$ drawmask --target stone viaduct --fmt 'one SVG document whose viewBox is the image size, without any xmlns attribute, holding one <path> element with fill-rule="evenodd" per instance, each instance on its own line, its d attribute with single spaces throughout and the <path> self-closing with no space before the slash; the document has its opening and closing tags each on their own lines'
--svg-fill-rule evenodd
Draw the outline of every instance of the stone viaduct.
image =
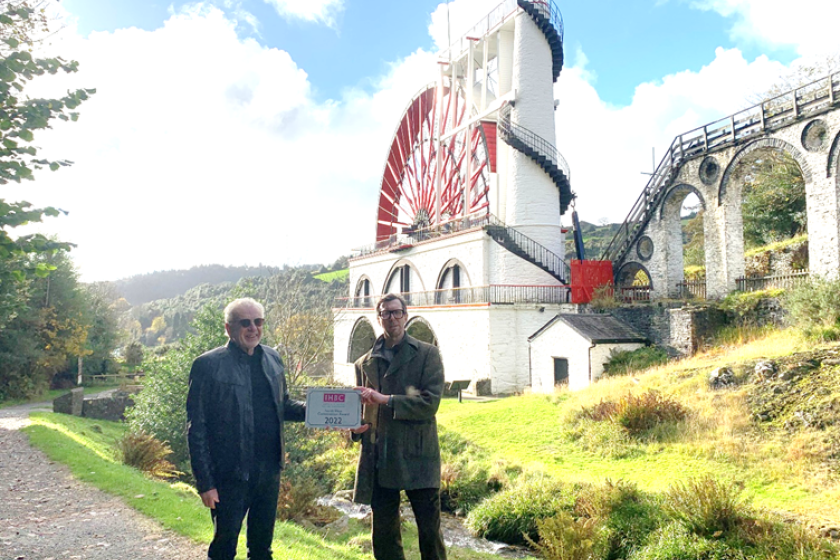
<svg viewBox="0 0 840 560">
<path fill-rule="evenodd" d="M 678 284 L 684 280 L 680 210 L 683 202 L 690 193 L 697 195 L 704 210 L 703 230 L 705 240 L 706 292 L 709 299 L 722 297 L 735 289 L 737 279 L 744 276 L 744 241 L 741 205 L 744 180 L 753 162 L 768 150 L 782 152 L 792 157 L 800 167 L 805 182 L 806 194 L 810 273 L 835 279 L 840 273 L 840 72 L 750 108 L 676 137 L 602 259 L 613 261 L 616 283 L 627 286 L 641 269 L 651 278 L 651 298 L 679 297 Z"/>
</svg>

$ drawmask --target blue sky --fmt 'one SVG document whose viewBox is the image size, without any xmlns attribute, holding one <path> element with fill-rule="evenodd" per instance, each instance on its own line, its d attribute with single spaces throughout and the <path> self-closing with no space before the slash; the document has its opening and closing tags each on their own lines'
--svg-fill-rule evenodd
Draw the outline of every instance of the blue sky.
<svg viewBox="0 0 840 560">
<path fill-rule="evenodd" d="M 59 126 L 35 139 L 49 155 L 74 160 L 76 164 L 4 195 L 69 209 L 69 216 L 50 220 L 42 229 L 79 245 L 72 253 L 85 280 L 114 279 L 137 273 L 207 264 L 270 264 L 327 262 L 373 241 L 376 203 L 386 149 L 406 103 L 435 75 L 437 52 L 447 44 L 447 12 L 453 40 L 491 10 L 500 0 L 407 1 L 333 0 L 215 0 L 165 3 L 145 0 L 62 0 L 55 12 L 65 25 L 47 48 L 81 63 L 78 74 L 39 79 L 30 93 L 46 95 L 73 87 L 96 87 L 97 94 L 81 107 L 80 122 Z M 786 0 L 606 0 L 557 3 L 564 16 L 566 65 L 555 86 L 557 146 L 570 164 L 581 219 L 621 221 L 644 186 L 653 147 L 661 154 L 674 136 L 741 109 L 794 67 L 840 50 L 833 23 L 840 20 L 840 3 L 803 0 L 791 11 Z M 254 223 L 254 227 L 228 228 L 231 223 Z"/>
<path fill-rule="evenodd" d="M 717 47 L 739 48 L 747 60 L 763 54 L 772 54 L 773 58 L 787 64 L 796 58 L 795 49 L 789 45 L 780 46 L 731 36 L 732 20 L 713 10 L 699 10 L 687 1 L 601 0 L 596 2 L 559 2 L 566 28 L 566 52 L 573 64 L 576 51 L 585 51 L 589 70 L 594 73 L 601 98 L 616 105 L 629 104 L 636 85 L 682 70 L 700 70 Z M 228 1 L 211 3 L 235 18 L 244 11 L 253 15 L 256 25 L 242 21 L 238 30 L 242 37 L 251 37 L 268 47 L 284 50 L 308 73 L 316 99 L 339 98 L 346 87 L 371 89 L 371 80 L 385 73 L 390 62 L 407 56 L 419 48 L 429 50 L 435 46 L 429 34 L 430 15 L 440 3 L 433 0 L 417 0 L 398 2 L 348 0 L 331 15 L 333 21 L 309 20 L 282 15 L 265 0 L 246 0 L 232 7 Z M 64 9 L 78 17 L 78 31 L 83 34 L 99 31 L 113 32 L 124 27 L 135 27 L 148 31 L 158 29 L 173 13 L 194 2 L 146 2 L 142 0 L 121 0 L 105 3 L 98 0 L 63 0 Z"/>
</svg>

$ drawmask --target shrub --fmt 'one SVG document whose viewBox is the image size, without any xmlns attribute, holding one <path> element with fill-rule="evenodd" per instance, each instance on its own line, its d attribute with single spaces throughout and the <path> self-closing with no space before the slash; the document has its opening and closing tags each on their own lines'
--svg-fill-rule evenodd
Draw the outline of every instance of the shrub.
<svg viewBox="0 0 840 560">
<path fill-rule="evenodd" d="M 687 411 L 679 402 L 663 396 L 653 390 L 639 396 L 627 395 L 616 401 L 602 401 L 588 409 L 584 408 L 581 413 L 582 417 L 597 421 L 611 421 L 621 426 L 632 436 L 637 436 L 649 431 L 661 424 L 678 422 L 684 420 L 687 415 Z"/>
<path fill-rule="evenodd" d="M 143 432 L 128 431 L 118 442 L 117 446 L 121 461 L 127 465 L 159 478 L 173 478 L 180 474 L 168 458 L 173 452 L 166 442 L 162 442 L 151 435 Z"/>
<path fill-rule="evenodd" d="M 747 560 L 747 557 L 737 551 L 731 551 L 724 542 L 710 540 L 692 533 L 682 524 L 678 522 L 672 522 L 652 533 L 644 546 L 640 548 L 629 558 L 633 560 Z"/>
<path fill-rule="evenodd" d="M 651 367 L 660 365 L 668 362 L 669 358 L 667 353 L 663 348 L 654 346 L 640 348 L 630 351 L 611 351 L 610 359 L 604 366 L 603 376 L 607 377 L 626 374 L 632 372 L 645 370 Z"/>
<path fill-rule="evenodd" d="M 817 331 L 822 328 L 833 328 L 840 327 L 840 279 L 831 281 L 816 278 L 804 285 L 788 292 L 784 298 L 784 304 L 793 322 L 808 333 L 808 331 Z"/>
<path fill-rule="evenodd" d="M 702 478 L 674 484 L 665 492 L 663 510 L 674 519 L 679 521 L 691 532 L 704 537 L 720 536 L 733 530 L 743 521 L 751 517 L 748 507 L 741 498 L 741 491 L 735 483 L 720 481 L 710 476 Z"/>
<path fill-rule="evenodd" d="M 571 511 L 574 503 L 573 488 L 544 475 L 536 475 L 524 481 L 525 475 L 510 487 L 485 500 L 472 510 L 466 520 L 467 527 L 483 538 L 514 544 L 526 544 L 525 535 L 533 541 L 539 540 L 537 520 L 553 517 L 562 511 Z"/>
<path fill-rule="evenodd" d="M 443 462 L 441 476 L 441 506 L 444 511 L 466 513 L 481 501 L 499 491 L 508 483 L 508 472 L 511 468 L 502 461 L 493 461 L 489 455 L 473 444 L 461 438 L 453 431 L 441 429 L 440 438 L 441 456 Z"/>
<path fill-rule="evenodd" d="M 595 518 L 574 518 L 570 513 L 563 511 L 552 517 L 536 520 L 539 537 L 539 541 L 535 542 L 526 536 L 527 542 L 544 558 L 548 560 L 592 560 L 604 557 L 608 547 L 605 541 L 601 524 Z"/>
<path fill-rule="evenodd" d="M 592 309 L 598 311 L 617 308 L 620 304 L 615 294 L 614 288 L 612 284 L 605 284 L 594 288 L 592 297 L 590 303 Z"/>
<path fill-rule="evenodd" d="M 287 466 L 282 473 L 283 480 L 281 481 L 278 499 L 277 512 L 277 518 L 284 521 L 301 519 L 315 508 L 317 499 L 326 493 L 326 489 L 319 478 L 305 468 L 297 466 Z"/>
<path fill-rule="evenodd" d="M 169 443 L 173 451 L 172 461 L 182 470 L 188 471 L 188 453 L 185 430 L 186 422 L 185 406 L 188 387 L 189 372 L 193 360 L 201 354 L 226 342 L 222 312 L 210 305 L 198 312 L 190 327 L 196 332 L 188 335 L 177 346 L 160 358 L 151 357 L 144 366 L 145 374 L 142 391 L 134 397 L 135 405 L 126 411 L 126 416 L 132 430 L 145 432 Z"/>
<path fill-rule="evenodd" d="M 589 518 L 602 520 L 602 537 L 608 548 L 608 558 L 627 558 L 632 550 L 644 544 L 648 535 L 658 527 L 661 518 L 659 501 L 641 492 L 634 484 L 620 480 L 615 483 L 608 479 L 603 484 L 584 487 L 579 494 L 575 506 L 575 513 Z"/>
<path fill-rule="evenodd" d="M 767 289 L 758 291 L 746 292 L 734 292 L 725 297 L 718 305 L 719 309 L 724 311 L 734 318 L 736 324 L 740 326 L 758 326 L 757 321 L 760 315 L 759 308 L 765 300 L 779 297 L 783 295 L 784 290 L 780 289 Z"/>
</svg>

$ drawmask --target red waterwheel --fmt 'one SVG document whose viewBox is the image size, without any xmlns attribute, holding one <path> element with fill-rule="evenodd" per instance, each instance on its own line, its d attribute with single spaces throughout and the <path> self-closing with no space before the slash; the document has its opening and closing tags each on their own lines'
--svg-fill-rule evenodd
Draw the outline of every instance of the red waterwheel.
<svg viewBox="0 0 840 560">
<path fill-rule="evenodd" d="M 415 231 L 439 225 L 457 219 L 489 212 L 488 200 L 490 164 L 486 140 L 481 126 L 477 124 L 460 129 L 468 120 L 466 101 L 461 94 L 453 92 L 445 85 L 438 105 L 438 86 L 430 86 L 415 97 L 406 110 L 395 133 L 387 158 L 382 180 L 377 218 L 377 241 L 383 241 L 400 231 Z"/>
</svg>

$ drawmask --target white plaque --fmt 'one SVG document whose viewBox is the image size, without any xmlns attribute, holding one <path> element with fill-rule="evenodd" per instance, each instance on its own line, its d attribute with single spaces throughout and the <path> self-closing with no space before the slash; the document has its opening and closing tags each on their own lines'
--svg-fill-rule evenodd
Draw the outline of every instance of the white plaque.
<svg viewBox="0 0 840 560">
<path fill-rule="evenodd" d="M 354 389 L 340 388 L 308 388 L 307 392 L 305 426 L 313 428 L 355 429 L 361 426 L 361 394 Z"/>
</svg>

